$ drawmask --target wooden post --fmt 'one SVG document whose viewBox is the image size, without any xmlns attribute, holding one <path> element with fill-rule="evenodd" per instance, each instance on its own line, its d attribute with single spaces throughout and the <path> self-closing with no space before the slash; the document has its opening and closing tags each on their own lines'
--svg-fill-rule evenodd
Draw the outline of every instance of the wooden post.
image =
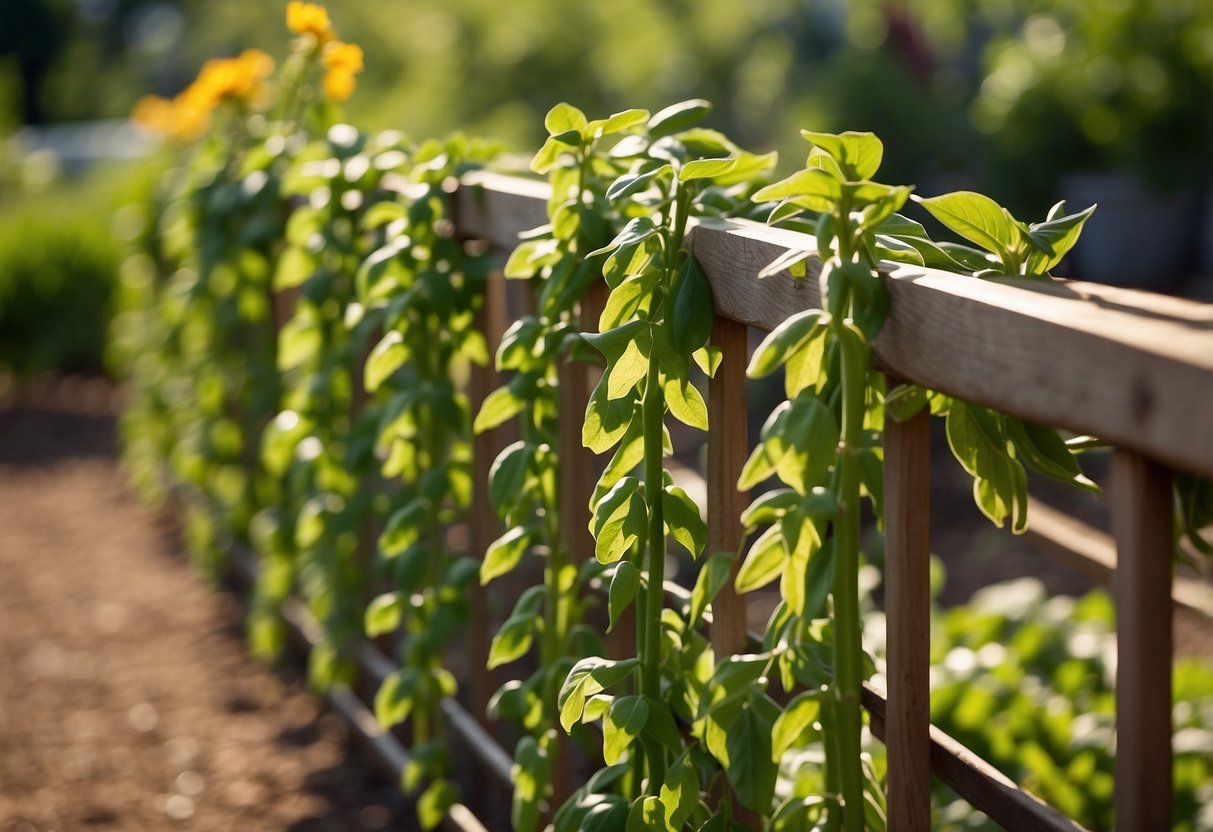
<svg viewBox="0 0 1213 832">
<path fill-rule="evenodd" d="M 713 323 L 711 342 L 722 351 L 722 361 L 708 387 L 708 405 L 709 421 L 707 460 L 707 553 L 738 550 L 743 534 L 740 518 L 749 501 L 749 494 L 737 490 L 737 482 L 748 455 L 746 391 L 747 326 L 718 316 Z M 746 631 L 746 600 L 737 594 L 733 584 L 741 562 L 737 558 L 733 563 L 729 579 L 712 604 L 713 619 L 710 628 L 710 640 L 717 661 L 744 650 Z"/>
<path fill-rule="evenodd" d="M 1122 830 L 1171 829 L 1172 777 L 1171 666 L 1172 652 L 1172 608 L 1171 603 L 1173 524 L 1170 472 L 1163 466 L 1136 453 L 1117 449 L 1113 460 L 1112 505 L 1113 529 L 1118 551 L 1114 588 L 1118 638 L 1115 787 L 1115 827 Z"/>
<path fill-rule="evenodd" d="M 925 409 L 904 423 L 886 415 L 884 441 L 884 502 L 886 546 L 885 587 L 888 699 L 886 718 L 888 825 L 890 832 L 911 832 L 930 828 L 930 719 L 929 696 L 930 644 L 929 547 L 930 477 L 930 414 Z"/>
</svg>

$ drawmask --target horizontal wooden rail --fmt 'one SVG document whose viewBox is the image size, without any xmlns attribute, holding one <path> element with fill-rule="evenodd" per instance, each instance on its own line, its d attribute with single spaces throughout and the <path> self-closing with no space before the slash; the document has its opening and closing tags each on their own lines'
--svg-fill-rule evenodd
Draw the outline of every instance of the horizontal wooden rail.
<svg viewBox="0 0 1213 832">
<path fill-rule="evenodd" d="M 930 730 L 930 759 L 932 772 L 959 795 L 978 807 L 997 823 L 1014 832 L 1081 832 L 1084 828 L 1021 788 L 987 762 L 932 724 Z M 862 696 L 864 706 L 871 718 L 872 733 L 879 739 L 884 740 L 887 701 L 885 695 L 870 684 L 865 684 Z"/>
<path fill-rule="evenodd" d="M 1137 291 L 1080 282 L 1015 279 L 981 280 L 928 269 L 899 266 L 889 272 L 890 315 L 874 348 L 879 367 L 903 379 L 1044 424 L 1089 434 L 1193 473 L 1213 477 L 1213 421 L 1207 413 L 1208 392 L 1213 389 L 1213 306 Z M 820 304 L 817 280 L 797 280 L 784 272 L 759 280 L 756 273 L 786 251 L 815 248 L 811 236 L 740 220 L 702 221 L 690 234 L 690 245 L 710 279 L 719 316 L 768 331 L 793 314 Z M 468 178 L 457 194 L 461 230 L 508 250 L 516 244 L 519 231 L 546 224 L 547 186 L 529 180 L 483 173 Z"/>
<path fill-rule="evenodd" d="M 1116 547 L 1112 536 L 1056 509 L 1030 496 L 1028 515 L 1030 519 L 1028 535 L 1042 543 L 1058 558 L 1102 585 L 1110 588 L 1117 564 Z M 1213 587 L 1203 580 L 1176 574 L 1171 596 L 1174 604 L 1213 619 Z"/>
</svg>

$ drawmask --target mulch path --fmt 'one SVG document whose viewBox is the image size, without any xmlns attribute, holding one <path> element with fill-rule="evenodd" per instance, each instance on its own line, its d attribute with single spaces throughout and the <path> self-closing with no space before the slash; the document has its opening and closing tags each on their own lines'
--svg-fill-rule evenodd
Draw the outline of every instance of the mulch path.
<svg viewBox="0 0 1213 832">
<path fill-rule="evenodd" d="M 60 385 L 0 407 L 0 832 L 99 829 L 132 830 L 340 830 L 403 829 L 412 825 L 394 787 L 374 781 L 348 752 L 342 723 L 323 711 L 298 678 L 275 673 L 244 654 L 239 603 L 201 579 L 181 555 L 175 530 L 138 503 L 115 459 L 113 396 L 103 382 Z"/>
</svg>

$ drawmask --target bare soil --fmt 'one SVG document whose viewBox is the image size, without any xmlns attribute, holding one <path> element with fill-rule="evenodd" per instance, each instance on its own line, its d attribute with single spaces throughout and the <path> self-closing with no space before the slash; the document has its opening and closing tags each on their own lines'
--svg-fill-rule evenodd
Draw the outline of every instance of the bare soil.
<svg viewBox="0 0 1213 832">
<path fill-rule="evenodd" d="M 326 714 L 297 678 L 262 667 L 244 654 L 240 604 L 199 577 L 181 555 L 175 529 L 139 504 L 118 467 L 114 438 L 114 397 L 104 382 L 60 383 L 0 404 L 0 832 L 47 830 L 361 830 L 414 827 L 394 787 L 374 781 L 348 752 L 340 720 Z"/>
</svg>

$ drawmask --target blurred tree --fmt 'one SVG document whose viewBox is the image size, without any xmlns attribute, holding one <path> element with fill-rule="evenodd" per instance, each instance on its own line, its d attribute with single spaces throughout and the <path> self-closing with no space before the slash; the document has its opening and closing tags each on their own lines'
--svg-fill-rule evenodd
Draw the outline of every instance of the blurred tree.
<svg viewBox="0 0 1213 832">
<path fill-rule="evenodd" d="M 71 10 L 66 0 L 5 0 L 0 16 L 0 60 L 11 56 L 16 58 L 19 67 L 21 94 L 18 104 L 22 121 L 29 123 L 41 123 L 45 118 L 43 102 L 38 93 L 41 83 L 69 38 L 71 22 Z"/>
</svg>

